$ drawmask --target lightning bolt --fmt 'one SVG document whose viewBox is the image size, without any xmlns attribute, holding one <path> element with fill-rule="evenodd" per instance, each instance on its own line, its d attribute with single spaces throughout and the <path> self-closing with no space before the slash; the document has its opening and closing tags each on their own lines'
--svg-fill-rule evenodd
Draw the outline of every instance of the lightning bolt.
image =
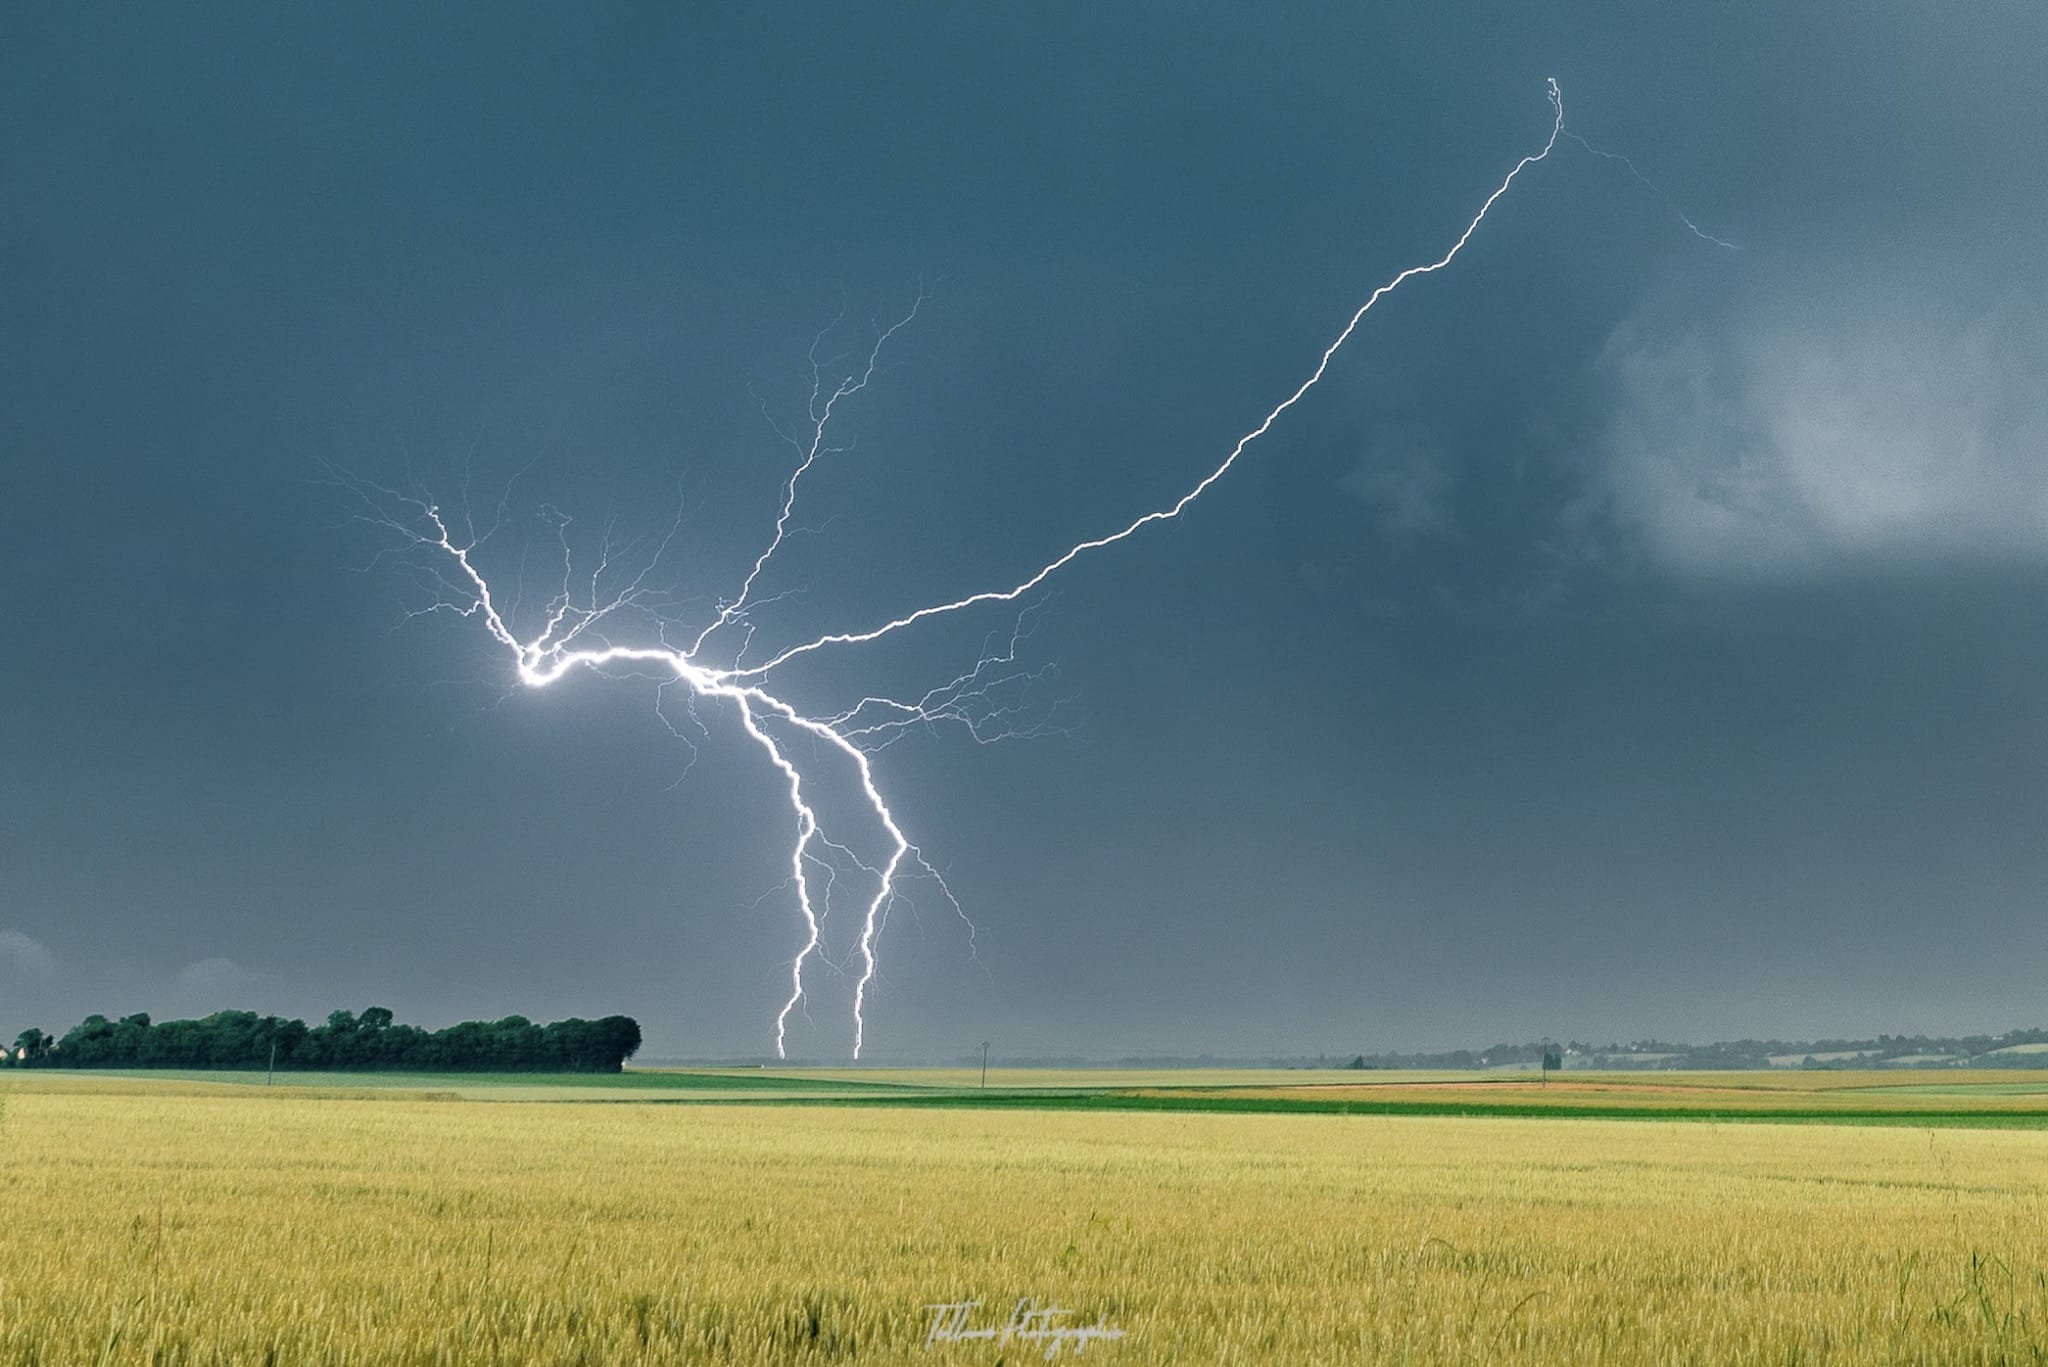
<svg viewBox="0 0 2048 1367">
<path fill-rule="evenodd" d="M 906 834 L 876 780 L 872 755 L 912 730 L 959 724 L 983 742 L 1056 730 L 1019 698 L 1045 674 L 1017 663 L 1038 609 L 1026 602 L 1007 641 L 989 637 L 974 667 L 912 699 L 870 695 L 836 713 L 811 716 L 769 690 L 772 676 L 791 661 L 831 648 L 870 643 L 927 619 L 991 603 L 1019 603 L 1074 560 L 1178 517 L 1229 472 L 1245 452 L 1321 382 L 1339 351 L 1380 301 L 1412 279 L 1442 270 L 1458 257 L 1494 207 L 1526 170 L 1549 156 L 1566 132 L 1561 90 L 1553 78 L 1546 87 L 1554 118 L 1543 146 L 1515 162 L 1439 258 L 1403 270 L 1371 292 L 1322 352 L 1307 378 L 1234 443 L 1220 462 L 1181 496 L 1111 532 L 1076 543 L 1013 584 L 921 606 L 866 630 L 828 633 L 778 651 L 761 663 L 745 664 L 755 611 L 776 600 L 755 598 L 757 585 L 789 538 L 803 477 L 840 449 L 830 444 L 835 418 L 873 382 L 891 339 L 914 319 L 923 298 L 902 319 L 876 331 L 863 361 L 837 374 L 818 360 L 825 333 L 811 347 L 812 382 L 805 426 L 786 435 L 797 454 L 771 532 L 731 597 L 720 600 L 686 645 L 672 641 L 671 599 L 653 576 L 681 525 L 680 516 L 650 552 L 616 544 L 608 526 L 592 569 L 577 570 L 566 516 L 549 512 L 561 559 L 561 583 L 538 614 L 539 626 L 520 631 L 518 603 L 502 607 L 478 561 L 488 543 L 509 524 L 506 493 L 490 526 L 479 532 L 467 508 L 451 513 L 417 486 L 393 489 L 329 467 L 329 475 L 362 503 L 362 517 L 395 537 L 364 569 L 393 560 L 404 565 L 426 598 L 414 615 L 446 613 L 477 621 L 511 659 L 520 686 L 543 690 L 579 668 L 611 677 L 648 676 L 686 691 L 694 721 L 696 700 L 727 705 L 783 782 L 794 824 L 788 864 L 803 940 L 790 965 L 790 992 L 773 1021 L 777 1056 L 786 1058 L 789 1020 L 806 1003 L 806 970 L 823 956 L 832 895 L 849 865 L 867 884 L 847 970 L 856 976 L 852 1001 L 853 1055 L 858 1060 L 866 1041 L 866 1006 L 876 979 L 878 938 L 906 877 L 929 879 L 963 922 L 968 918 L 945 881 Z M 832 839 L 810 790 L 823 756 L 854 778 L 866 819 L 881 831 L 881 856 L 864 861 L 849 841 Z M 638 641 L 613 640 L 628 625 L 638 626 Z"/>
<path fill-rule="evenodd" d="M 1694 236 L 1713 245 L 1732 251 L 1741 251 L 1738 245 L 1705 232 L 1682 210 L 1671 196 L 1641 172 L 1630 158 L 1625 155 L 1604 150 L 1595 146 L 1575 132 L 1567 130 L 1562 135 L 1578 144 L 1583 150 L 1596 157 L 1620 164 L 1639 183 L 1660 199 Z"/>
<path fill-rule="evenodd" d="M 922 607 L 866 631 L 827 634 L 788 648 L 762 664 L 732 671 L 736 676 L 761 677 L 796 658 L 827 647 L 869 643 L 925 619 L 992 602 L 1011 602 L 1025 596 L 1062 568 L 1087 553 L 1124 541 L 1151 524 L 1176 519 L 1234 466 L 1245 450 L 1322 381 L 1334 358 L 1368 314 L 1385 297 L 1413 278 L 1442 270 L 1460 254 L 1494 206 L 1524 170 L 1548 157 L 1564 130 L 1562 94 L 1556 79 L 1548 80 L 1548 95 L 1554 111 L 1553 129 L 1541 150 L 1520 159 L 1486 198 L 1448 250 L 1437 260 L 1405 269 L 1370 293 L 1324 350 L 1309 376 L 1250 430 L 1240 437 L 1220 463 L 1173 503 L 1137 517 L 1122 529 L 1076 544 L 1021 581 L 1008 588 L 976 592 L 960 598 Z"/>
</svg>

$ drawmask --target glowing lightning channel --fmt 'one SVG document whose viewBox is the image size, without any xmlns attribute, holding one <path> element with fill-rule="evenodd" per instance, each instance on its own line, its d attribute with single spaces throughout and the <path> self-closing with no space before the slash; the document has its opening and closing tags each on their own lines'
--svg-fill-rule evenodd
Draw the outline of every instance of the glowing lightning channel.
<svg viewBox="0 0 2048 1367">
<path fill-rule="evenodd" d="M 1568 130 L 1562 134 L 1593 156 L 1618 163 L 1639 183 L 1659 198 L 1693 235 L 1711 244 L 1733 251 L 1742 250 L 1737 244 L 1719 238 L 1702 230 L 1678 205 L 1669 194 L 1643 174 L 1628 156 L 1598 148 L 1576 133 Z"/>
<path fill-rule="evenodd" d="M 870 630 L 850 633 L 830 633 L 784 650 L 764 663 L 728 671 L 731 677 L 762 677 L 793 659 L 829 646 L 868 643 L 922 620 L 984 603 L 1014 601 L 1033 591 L 1049 577 L 1085 553 L 1123 541 L 1150 524 L 1175 519 L 1232 468 L 1244 451 L 1323 379 L 1333 359 L 1378 302 L 1412 278 L 1441 270 L 1459 255 L 1492 208 L 1526 168 L 1547 158 L 1563 131 L 1564 113 L 1560 88 L 1554 77 L 1548 81 L 1548 94 L 1555 111 L 1553 128 L 1541 151 L 1522 157 L 1486 199 L 1443 257 L 1429 263 L 1407 268 L 1373 291 L 1321 355 L 1310 376 L 1238 441 L 1220 464 L 1172 504 L 1140 516 L 1119 531 L 1078 543 L 1011 588 L 979 592 L 951 601 L 919 608 Z"/>
<path fill-rule="evenodd" d="M 799 483 L 823 452 L 826 435 L 839 402 L 861 393 L 873 379 L 886 346 L 896 333 L 913 321 L 925 301 L 920 296 L 907 315 L 877 334 L 861 375 L 843 377 L 820 404 L 824 384 L 816 353 L 824 334 L 814 341 L 811 349 L 812 387 L 808 410 L 812 430 L 807 445 L 800 445 L 801 459 L 785 483 L 782 504 L 769 544 L 759 553 L 734 600 L 719 607 L 714 620 L 699 633 L 688 652 L 694 656 L 715 632 L 742 618 L 755 582 L 787 537 Z"/>
<path fill-rule="evenodd" d="M 853 1055 L 858 1060 L 865 1043 L 865 1009 L 877 970 L 877 940 L 905 874 L 930 879 L 964 921 L 959 901 L 905 833 L 876 782 L 871 755 L 913 728 L 961 722 L 978 741 L 1038 733 L 1015 703 L 1015 692 L 1041 676 L 1015 663 L 1035 608 L 1026 604 L 1005 646 L 991 637 L 971 670 L 911 700 L 869 696 L 835 714 L 811 717 L 768 690 L 767 677 L 792 660 L 830 647 L 871 642 L 925 619 L 992 602 L 1018 602 L 1079 556 L 1126 540 L 1148 525 L 1174 519 L 1228 473 L 1242 454 L 1323 379 L 1336 355 L 1376 304 L 1404 283 L 1450 265 L 1523 171 L 1548 157 L 1565 133 L 1562 94 L 1554 78 L 1547 83 L 1554 121 L 1543 148 L 1516 161 L 1440 258 L 1402 271 L 1370 293 L 1323 352 L 1308 377 L 1237 442 L 1218 465 L 1170 505 L 1145 513 L 1116 532 L 1077 543 L 1014 585 L 921 607 L 866 631 L 823 634 L 752 666 L 741 663 L 753 630 L 749 611 L 776 600 L 754 600 L 755 586 L 789 536 L 800 483 L 819 460 L 842 449 L 826 443 L 839 409 L 872 381 L 888 343 L 918 310 L 878 332 L 863 364 L 828 384 L 813 344 L 808 433 L 792 442 L 800 457 L 785 483 L 771 535 L 730 600 L 721 600 L 687 647 L 671 644 L 664 596 L 649 579 L 680 527 L 680 517 L 648 555 L 614 547 L 608 527 L 595 566 L 588 574 L 576 573 L 566 517 L 550 514 L 561 552 L 562 578 L 530 636 L 516 629 L 517 605 L 503 611 L 476 557 L 509 520 L 501 498 L 496 521 L 480 535 L 467 512 L 453 519 L 423 491 L 390 489 L 332 469 L 332 477 L 365 505 L 367 520 L 399 538 L 370 562 L 396 558 L 411 568 L 428 601 L 418 613 L 449 612 L 477 620 L 511 654 L 521 685 L 544 689 L 579 667 L 607 675 L 654 674 L 664 687 L 680 682 L 691 697 L 726 703 L 784 781 L 796 826 L 789 864 L 804 940 L 790 966 L 790 993 L 774 1020 L 777 1056 L 787 1058 L 788 1019 L 806 1000 L 806 966 L 821 953 L 840 860 L 870 880 L 854 951 L 860 965 L 853 995 Z M 871 864 L 831 837 L 807 788 L 809 756 L 800 763 L 790 741 L 804 741 L 852 772 L 869 818 L 885 837 L 886 854 Z M 614 625 L 636 620 L 652 626 L 654 644 L 616 644 L 606 636 Z M 718 650 L 730 663 L 713 665 L 698 658 L 729 629 L 741 633 L 737 647 Z M 823 887 L 813 883 L 813 868 L 824 870 Z"/>
</svg>

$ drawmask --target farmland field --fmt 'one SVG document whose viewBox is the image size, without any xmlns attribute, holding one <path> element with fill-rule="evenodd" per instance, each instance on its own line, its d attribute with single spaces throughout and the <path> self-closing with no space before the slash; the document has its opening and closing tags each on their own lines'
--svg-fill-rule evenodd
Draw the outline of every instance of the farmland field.
<svg viewBox="0 0 2048 1367">
<path fill-rule="evenodd" d="M 930 1303 L 979 1300 L 990 1325 L 1026 1296 L 1125 1334 L 1088 1345 L 1082 1360 L 1137 1362 L 2032 1362 L 2048 1357 L 2048 1085 L 2041 1075 L 1735 1074 L 1499 1081 L 1299 1074 L 994 1075 L 986 1096 L 956 1073 L 645 1072 L 610 1079 L 312 1078 L 0 1075 L 0 1362 L 1013 1362 L 1040 1358 L 1038 1346 L 926 1342 Z M 1484 1090 L 1529 1114 L 1436 1114 L 1438 1096 Z M 1585 1118 L 1574 1106 L 1664 1106 L 1671 1118 Z M 1415 1107 L 1354 1113 L 1319 1108 L 1335 1094 Z M 1744 1124 L 1745 1109 L 1767 1119 L 1805 1111 L 1809 1124 Z M 1318 1102 L 1298 1114 L 1227 1106 Z"/>
</svg>

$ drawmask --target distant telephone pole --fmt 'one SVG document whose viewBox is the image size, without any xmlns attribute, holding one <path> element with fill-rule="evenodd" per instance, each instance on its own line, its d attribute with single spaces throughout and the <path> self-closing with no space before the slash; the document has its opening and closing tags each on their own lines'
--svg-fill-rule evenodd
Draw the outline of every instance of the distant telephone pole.
<svg viewBox="0 0 2048 1367">
<path fill-rule="evenodd" d="M 980 1087 L 985 1090 L 986 1086 L 989 1043 L 985 1040 L 981 1045 L 982 1056 L 981 1067 L 981 1076 Z"/>
</svg>

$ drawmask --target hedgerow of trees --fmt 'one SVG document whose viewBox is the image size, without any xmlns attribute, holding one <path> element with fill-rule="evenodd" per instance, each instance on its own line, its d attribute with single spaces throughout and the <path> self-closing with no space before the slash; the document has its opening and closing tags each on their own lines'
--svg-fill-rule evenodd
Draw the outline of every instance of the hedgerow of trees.
<svg viewBox="0 0 2048 1367">
<path fill-rule="evenodd" d="M 260 1069 L 274 1066 L 281 1070 L 362 1070 L 617 1073 L 641 1045 L 641 1031 L 633 1018 L 615 1015 L 596 1020 L 572 1018 L 541 1026 L 515 1014 L 494 1022 L 468 1021 L 433 1031 L 395 1022 L 391 1010 L 369 1006 L 360 1014 L 336 1010 L 321 1027 L 245 1011 L 221 1011 L 200 1019 L 153 1022 L 146 1013 L 111 1020 L 95 1013 L 57 1040 L 34 1028 L 17 1037 L 14 1049 L 0 1051 L 13 1066 L 100 1068 Z"/>
</svg>

